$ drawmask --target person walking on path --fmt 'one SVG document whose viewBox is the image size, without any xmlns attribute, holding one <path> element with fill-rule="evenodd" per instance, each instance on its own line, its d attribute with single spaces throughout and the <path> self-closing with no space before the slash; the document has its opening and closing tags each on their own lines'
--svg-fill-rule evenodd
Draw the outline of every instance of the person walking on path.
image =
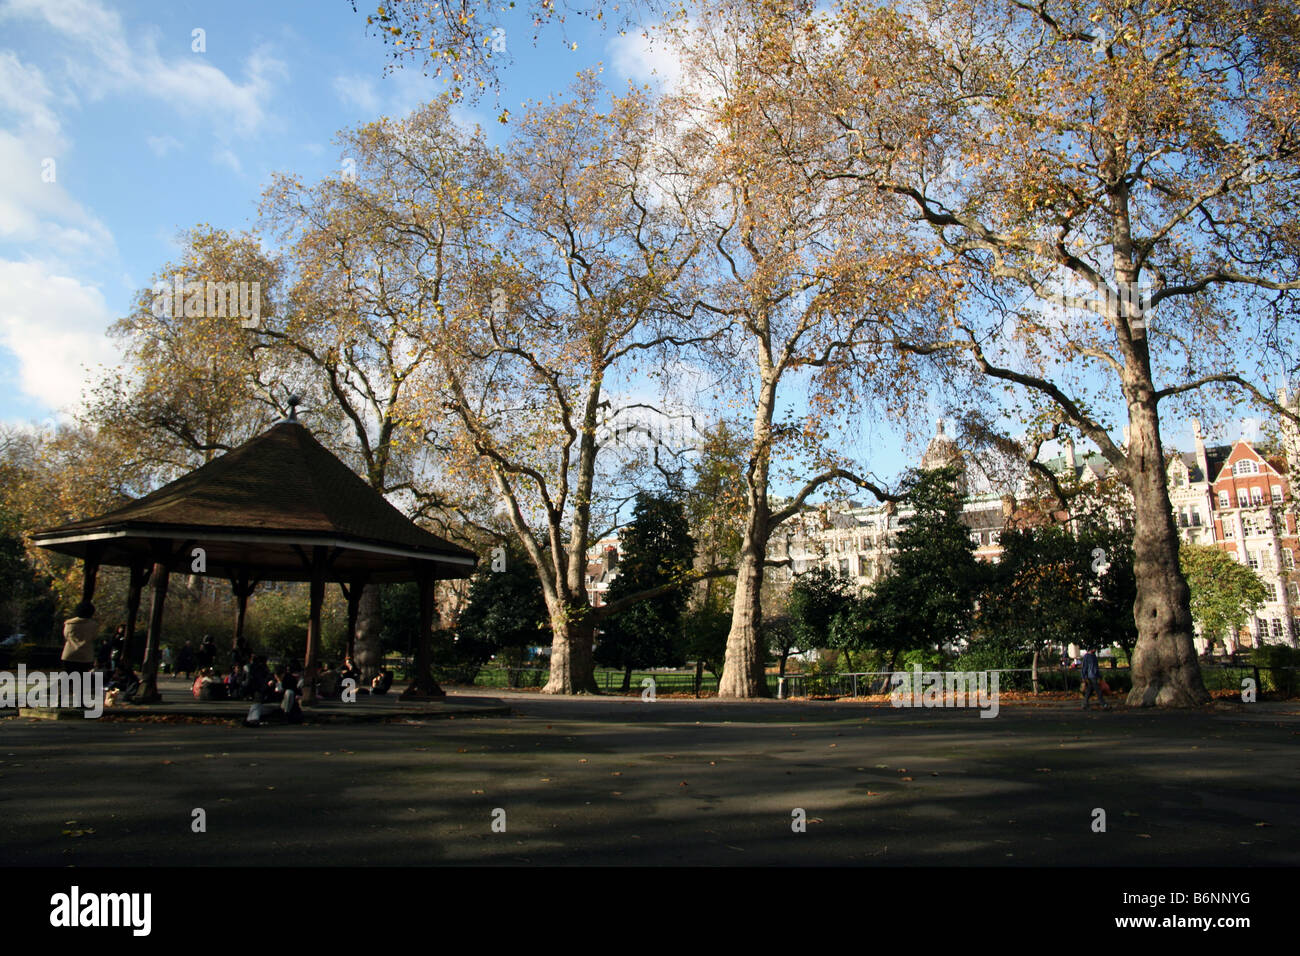
<svg viewBox="0 0 1300 956">
<path fill-rule="evenodd" d="M 1099 663 L 1095 652 L 1095 648 L 1089 647 L 1081 662 L 1081 676 L 1085 684 L 1085 695 L 1082 710 L 1090 710 L 1090 699 L 1095 691 L 1102 709 L 1107 711 L 1110 707 L 1105 703 L 1101 683 Z"/>
<path fill-rule="evenodd" d="M 92 603 L 84 601 L 76 606 L 73 617 L 66 620 L 64 628 L 65 642 L 61 657 L 65 670 L 76 673 L 86 672 L 93 669 L 95 657 L 95 641 L 99 628 L 98 622 L 94 619 L 95 609 Z"/>
</svg>

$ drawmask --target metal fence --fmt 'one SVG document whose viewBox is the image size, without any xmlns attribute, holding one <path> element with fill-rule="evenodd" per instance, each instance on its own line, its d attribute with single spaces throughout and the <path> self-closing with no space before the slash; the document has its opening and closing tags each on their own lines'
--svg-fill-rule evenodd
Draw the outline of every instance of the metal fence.
<svg viewBox="0 0 1300 956">
<path fill-rule="evenodd" d="M 785 674 L 784 697 L 861 697 L 890 693 L 893 671 L 868 671 L 823 675 L 795 672 Z M 1240 691 L 1244 677 L 1252 679 L 1258 692 L 1295 696 L 1300 690 L 1300 667 L 1270 668 L 1246 663 L 1200 664 L 1204 683 L 1210 691 L 1230 689 Z M 470 669 L 434 669 L 435 678 L 441 683 L 488 688 L 521 689 L 543 687 L 549 678 L 549 669 L 534 667 L 515 668 L 483 667 Z M 695 671 L 638 671 L 633 673 L 627 693 L 641 694 L 646 677 L 654 680 L 656 694 L 717 694 L 718 677 L 704 670 L 697 689 Z M 1082 680 L 1079 668 L 1039 667 L 1038 690 L 1044 692 L 1082 692 Z M 997 669 L 1000 690 L 1033 690 L 1033 671 L 1029 668 Z M 1131 685 L 1130 667 L 1101 667 L 1101 676 L 1115 693 L 1127 691 Z M 595 674 L 598 688 L 605 693 L 622 692 L 624 672 L 602 669 Z M 384 664 L 401 680 L 410 678 L 411 659 L 387 659 Z M 780 691 L 778 674 L 767 674 L 769 693 L 776 697 Z M 896 673 L 910 673 L 910 669 L 901 669 Z"/>
<path fill-rule="evenodd" d="M 853 697 L 889 694 L 893 673 L 910 673 L 910 669 L 895 672 L 863 672 L 822 675 L 799 673 L 786 674 L 785 697 Z M 1294 696 L 1300 689 L 1300 667 L 1273 668 L 1244 664 L 1201 664 L 1201 672 L 1206 688 L 1211 691 L 1230 689 L 1240 691 L 1246 678 L 1252 679 L 1257 692 Z M 1052 668 L 1038 669 L 1038 691 L 1082 692 L 1082 678 L 1079 668 Z M 999 674 L 999 690 L 1033 690 L 1033 671 L 1030 667 L 1011 669 L 990 669 L 982 672 Z M 1131 686 L 1130 667 L 1102 668 L 1099 673 L 1114 692 L 1126 692 Z M 923 668 L 922 672 L 950 673 Z"/>
</svg>

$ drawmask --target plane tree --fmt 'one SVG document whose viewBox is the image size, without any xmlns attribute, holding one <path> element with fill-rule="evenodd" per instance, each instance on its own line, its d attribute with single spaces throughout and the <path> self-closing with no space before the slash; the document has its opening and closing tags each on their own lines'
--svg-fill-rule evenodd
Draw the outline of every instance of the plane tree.
<svg viewBox="0 0 1300 956">
<path fill-rule="evenodd" d="M 1202 395 L 1249 399 L 1294 423 L 1296 415 L 1269 397 L 1296 369 L 1295 315 L 1300 231 L 1294 211 L 1300 196 L 1300 84 L 1294 40 L 1300 16 L 1291 4 L 1234 0 L 1083 2 L 1076 0 L 941 0 L 903 9 L 845 0 L 826 12 L 803 18 L 800 43 L 770 44 L 762 81 L 767 98 L 791 105 L 815 127 L 782 143 L 812 181 L 853 182 L 867 195 L 892 201 L 901 233 L 931 243 L 934 269 L 950 277 L 963 299 L 922 335 L 898 334 L 896 346 L 916 356 L 961 355 L 971 368 L 1096 446 L 1134 497 L 1135 647 L 1130 705 L 1187 707 L 1208 701 L 1192 642 L 1193 622 L 1168 495 L 1160 426 L 1170 407 Z"/>
</svg>

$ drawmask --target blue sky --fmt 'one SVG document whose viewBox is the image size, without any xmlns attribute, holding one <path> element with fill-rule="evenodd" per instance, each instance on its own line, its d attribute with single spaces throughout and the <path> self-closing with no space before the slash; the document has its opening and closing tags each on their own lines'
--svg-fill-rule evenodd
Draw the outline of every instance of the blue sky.
<svg viewBox="0 0 1300 956">
<path fill-rule="evenodd" d="M 260 193 L 274 171 L 293 171 L 309 181 L 337 171 L 341 157 L 333 141 L 337 130 L 386 115 L 401 115 L 445 90 L 443 82 L 410 68 L 385 75 L 390 50 L 366 28 L 364 10 L 355 13 L 347 0 L 126 3 L 104 0 L 0 0 L 0 290 L 0 421 L 40 420 L 77 405 L 89 368 L 116 360 L 104 328 L 128 310 L 132 296 L 175 251 L 176 234 L 201 222 L 234 230 L 251 227 Z M 499 138 L 504 131 L 494 118 L 504 107 L 519 116 L 522 99 L 565 88 L 577 71 L 607 64 L 606 77 L 621 86 L 630 75 L 645 78 L 651 65 L 636 54 L 637 40 L 582 22 L 548 32 L 534 49 L 531 30 L 506 23 L 510 59 L 499 99 L 491 94 L 458 110 L 461 120 L 480 123 Z M 194 51 L 196 29 L 203 30 L 203 52 Z"/>
<path fill-rule="evenodd" d="M 347 0 L 130 3 L 107 0 L 0 0 L 0 423 L 45 420 L 75 407 L 96 366 L 116 364 L 116 354 L 104 331 L 162 264 L 175 256 L 177 233 L 201 223 L 237 231 L 252 225 L 261 191 L 274 171 L 296 172 L 308 182 L 336 171 L 342 158 L 332 140 L 339 129 L 386 116 L 402 115 L 446 88 L 414 67 L 385 74 L 391 51 L 365 25 L 366 1 L 356 13 Z M 500 92 L 459 108 L 460 120 L 481 123 L 499 141 L 506 132 L 494 119 L 503 108 L 519 117 L 524 100 L 564 90 L 578 71 L 602 66 L 610 87 L 651 80 L 653 69 L 670 70 L 671 59 L 651 49 L 635 30 L 625 37 L 581 19 L 544 30 L 536 47 L 529 22 L 522 18 L 505 21 L 509 65 Z M 872 469 L 884 477 L 915 461 L 921 447 L 902 447 L 894 435 L 877 435 Z M 1167 423 L 1166 443 L 1190 448 L 1184 424 Z M 203 51 L 195 51 L 195 29 L 202 30 Z M 883 423 L 864 423 L 878 433 Z"/>
</svg>

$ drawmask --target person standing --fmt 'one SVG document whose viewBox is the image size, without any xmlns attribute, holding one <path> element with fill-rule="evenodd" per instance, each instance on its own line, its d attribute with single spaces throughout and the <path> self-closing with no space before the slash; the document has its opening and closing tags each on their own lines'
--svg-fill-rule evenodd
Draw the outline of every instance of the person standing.
<svg viewBox="0 0 1300 956">
<path fill-rule="evenodd" d="M 94 663 L 95 640 L 99 629 L 98 622 L 94 619 L 95 609 L 92 603 L 84 601 L 76 606 L 73 617 L 66 620 L 64 628 L 65 642 L 61 657 L 65 671 L 80 673 L 93 669 Z"/>
<path fill-rule="evenodd" d="M 182 647 L 178 654 L 176 672 L 183 675 L 188 679 L 192 677 L 196 667 L 196 661 L 195 654 L 191 641 L 186 641 Z"/>
<path fill-rule="evenodd" d="M 213 637 L 210 635 L 205 635 L 200 645 L 197 655 L 197 661 L 198 665 L 201 669 L 205 669 L 213 667 L 216 661 L 217 651 Z"/>
<path fill-rule="evenodd" d="M 1081 676 L 1085 684 L 1085 695 L 1082 710 L 1090 710 L 1090 699 L 1095 691 L 1102 709 L 1107 711 L 1109 707 L 1104 701 L 1104 696 L 1101 686 L 1100 670 L 1095 648 L 1089 647 L 1081 662 Z"/>
<path fill-rule="evenodd" d="M 251 707 L 245 722 L 245 726 L 260 726 L 263 704 L 270 691 L 272 676 L 267 664 L 267 658 L 263 655 L 255 655 L 248 670 L 248 687 L 252 703 Z"/>
<path fill-rule="evenodd" d="M 126 627 L 125 623 L 120 623 L 117 627 L 111 642 L 111 654 L 109 665 L 115 671 L 122 662 L 128 659 L 126 655 L 127 650 Z"/>
</svg>

